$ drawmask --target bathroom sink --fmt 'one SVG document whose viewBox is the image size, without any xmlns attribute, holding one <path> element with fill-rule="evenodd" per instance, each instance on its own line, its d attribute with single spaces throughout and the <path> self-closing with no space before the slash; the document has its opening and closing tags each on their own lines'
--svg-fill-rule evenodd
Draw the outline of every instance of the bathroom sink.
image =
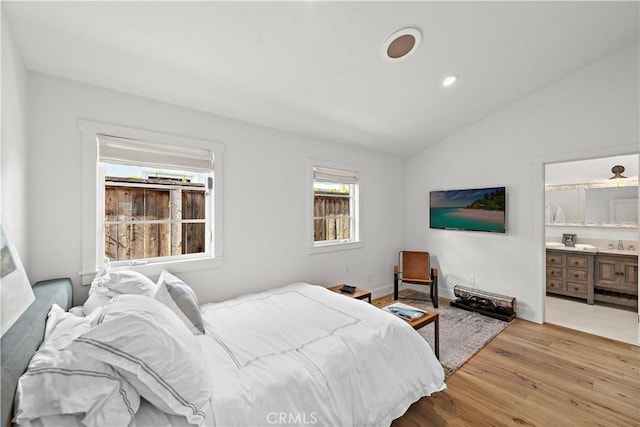
<svg viewBox="0 0 640 427">
<path fill-rule="evenodd" d="M 599 250 L 598 248 L 598 253 L 625 255 L 638 255 L 638 251 L 636 250 L 625 250 L 605 248 L 600 248 Z"/>
<path fill-rule="evenodd" d="M 595 246 L 587 244 L 575 244 L 575 249 L 580 250 L 593 250 L 597 249 Z"/>
<path fill-rule="evenodd" d="M 583 251 L 594 252 L 598 250 L 595 246 L 587 244 L 577 244 L 573 247 L 566 246 L 560 242 L 545 242 L 545 246 L 548 248 L 557 249 L 561 249 L 569 251 Z"/>
</svg>

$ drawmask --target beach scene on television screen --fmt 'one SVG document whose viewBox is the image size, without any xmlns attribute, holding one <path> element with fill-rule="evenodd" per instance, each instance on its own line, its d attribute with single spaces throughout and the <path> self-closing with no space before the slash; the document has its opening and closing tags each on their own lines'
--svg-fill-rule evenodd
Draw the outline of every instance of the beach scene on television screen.
<svg viewBox="0 0 640 427">
<path fill-rule="evenodd" d="M 438 191 L 430 191 L 430 227 L 441 229 L 454 229 L 505 233 L 505 187 L 490 188 Z"/>
</svg>

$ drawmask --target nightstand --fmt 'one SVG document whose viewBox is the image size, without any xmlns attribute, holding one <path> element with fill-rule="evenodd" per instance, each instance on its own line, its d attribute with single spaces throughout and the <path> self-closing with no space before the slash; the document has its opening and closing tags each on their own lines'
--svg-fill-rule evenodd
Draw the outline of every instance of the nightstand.
<svg viewBox="0 0 640 427">
<path fill-rule="evenodd" d="M 362 300 L 367 299 L 368 302 L 371 303 L 371 292 L 366 290 L 361 289 L 356 287 L 356 289 L 353 293 L 341 292 L 340 289 L 345 284 L 340 284 L 326 288 L 332 291 L 349 297 Z"/>
</svg>

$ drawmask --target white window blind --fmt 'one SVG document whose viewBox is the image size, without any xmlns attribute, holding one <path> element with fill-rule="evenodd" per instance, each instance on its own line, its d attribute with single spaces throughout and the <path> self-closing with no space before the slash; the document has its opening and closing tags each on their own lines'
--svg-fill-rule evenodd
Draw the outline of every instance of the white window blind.
<svg viewBox="0 0 640 427">
<path fill-rule="evenodd" d="M 206 149 L 169 145 L 170 144 L 151 143 L 130 139 L 98 134 L 98 153 L 99 161 L 104 163 L 133 164 L 142 166 L 171 168 L 203 172 L 209 172 L 213 169 L 214 161 L 213 152 Z"/>
<path fill-rule="evenodd" d="M 344 184 L 357 184 L 359 181 L 359 177 L 357 172 L 353 171 L 344 170 L 325 167 L 319 166 L 313 166 L 313 179 L 316 181 L 320 181 Z"/>
</svg>

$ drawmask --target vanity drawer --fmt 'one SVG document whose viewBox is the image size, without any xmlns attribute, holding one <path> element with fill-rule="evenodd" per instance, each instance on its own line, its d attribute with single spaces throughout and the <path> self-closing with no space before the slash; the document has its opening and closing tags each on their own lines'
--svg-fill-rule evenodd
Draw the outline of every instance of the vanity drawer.
<svg viewBox="0 0 640 427">
<path fill-rule="evenodd" d="M 566 260 L 566 267 L 583 268 L 587 268 L 588 266 L 588 258 L 585 256 L 567 255 Z"/>
<path fill-rule="evenodd" d="M 554 254 L 547 253 L 546 256 L 546 264 L 549 265 L 555 265 L 562 266 L 564 263 L 564 255 L 553 253 Z"/>
<path fill-rule="evenodd" d="M 547 277 L 554 278 L 562 279 L 563 277 L 563 268 L 559 267 L 547 267 L 546 269 L 546 273 Z"/>
<path fill-rule="evenodd" d="M 587 282 L 589 279 L 588 271 L 586 270 L 580 270 L 576 269 L 568 268 L 566 273 L 566 277 L 564 277 L 568 280 L 578 281 L 582 281 Z"/>
<path fill-rule="evenodd" d="M 578 295 L 586 295 L 587 293 L 587 285 L 585 284 L 571 282 L 567 282 L 566 284 L 566 288 L 565 290 L 570 293 Z"/>
<path fill-rule="evenodd" d="M 562 284 L 562 280 L 547 279 L 546 283 L 546 287 L 548 291 L 562 291 L 563 287 Z"/>
</svg>

